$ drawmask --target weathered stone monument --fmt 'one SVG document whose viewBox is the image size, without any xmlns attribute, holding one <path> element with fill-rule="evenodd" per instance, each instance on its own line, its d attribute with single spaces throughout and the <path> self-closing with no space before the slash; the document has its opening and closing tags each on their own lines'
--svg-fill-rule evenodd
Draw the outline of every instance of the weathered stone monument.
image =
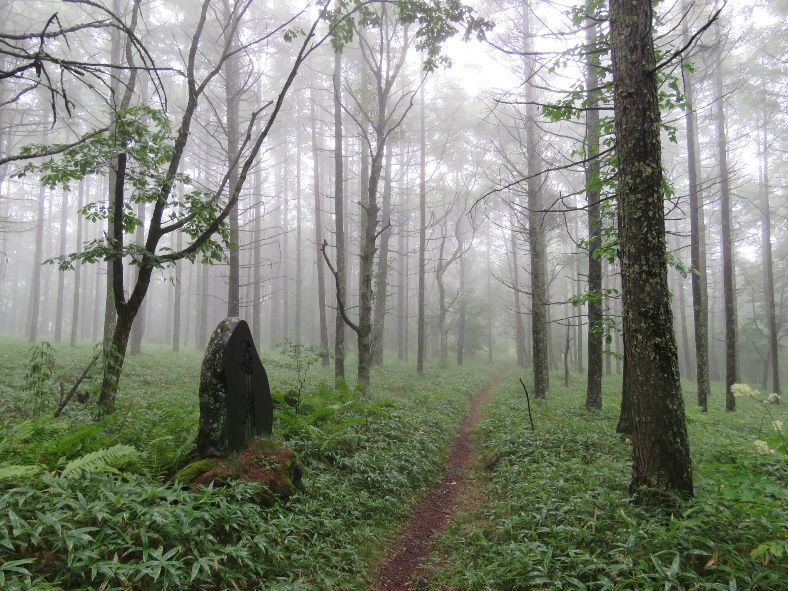
<svg viewBox="0 0 788 591">
<path fill-rule="evenodd" d="M 239 318 L 232 317 L 224 320 L 218 325 L 211 337 L 202 363 L 199 389 L 200 411 L 200 422 L 197 443 L 198 454 L 203 458 L 223 456 L 242 451 L 255 438 L 272 434 L 273 404 L 267 375 L 258 355 L 248 324 Z"/>
</svg>

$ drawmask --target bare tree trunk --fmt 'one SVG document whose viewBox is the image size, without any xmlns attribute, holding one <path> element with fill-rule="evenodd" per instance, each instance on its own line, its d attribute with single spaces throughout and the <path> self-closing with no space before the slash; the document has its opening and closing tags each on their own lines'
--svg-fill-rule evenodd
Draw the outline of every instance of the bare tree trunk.
<svg viewBox="0 0 788 591">
<path fill-rule="evenodd" d="M 77 261 L 74 266 L 74 285 L 72 317 L 70 336 L 70 346 L 76 346 L 78 339 L 78 333 L 80 318 L 81 292 L 81 264 Z M 78 213 L 77 218 L 77 226 L 76 245 L 75 252 L 79 253 L 82 249 L 83 233 L 83 216 Z M 77 211 L 80 212 L 84 204 L 84 180 L 80 180 L 78 187 L 78 198 Z"/>
<path fill-rule="evenodd" d="M 40 309 L 41 289 L 42 255 L 43 243 L 45 208 L 45 189 L 42 184 L 39 188 L 33 264 L 32 268 L 31 287 L 28 315 L 28 323 L 27 330 L 29 342 L 33 343 L 37 341 Z"/>
<path fill-rule="evenodd" d="M 302 146 L 302 129 L 301 110 L 299 105 L 296 109 L 295 117 L 296 133 L 296 174 L 295 203 L 296 217 L 295 256 L 296 275 L 295 280 L 295 292 L 294 341 L 300 344 L 302 340 L 302 316 L 303 294 L 302 227 L 302 201 L 301 168 Z M 314 163 L 314 170 L 319 179 L 319 167 L 316 157 Z M 316 215 L 315 226 L 319 226 L 320 217 Z M 317 186 L 319 191 L 319 180 Z"/>
<path fill-rule="evenodd" d="M 525 331 L 521 301 L 519 273 L 519 268 L 516 239 L 517 234 L 516 223 L 516 214 L 513 213 L 510 233 L 511 251 L 511 273 L 513 289 L 514 306 L 515 342 L 518 365 L 523 368 L 527 367 L 525 339 Z"/>
<path fill-rule="evenodd" d="M 532 332 L 534 388 L 536 398 L 545 398 L 549 390 L 549 345 L 550 341 L 549 320 L 549 295 L 546 265 L 547 253 L 544 206 L 541 192 L 543 179 L 539 175 L 541 169 L 538 151 L 538 139 L 536 93 L 532 79 L 536 72 L 535 60 L 531 58 L 526 60 L 527 67 L 525 84 L 526 106 L 527 181 L 528 197 L 528 234 L 530 246 L 532 309 Z M 533 54 L 533 39 L 531 7 L 531 0 L 525 0 L 523 8 L 524 45 L 526 54 Z"/>
<path fill-rule="evenodd" d="M 346 283 L 346 260 L 345 237 L 343 139 L 341 95 L 342 69 L 342 56 L 341 52 L 334 52 L 333 88 L 334 126 L 334 219 L 336 247 L 336 283 L 337 297 L 344 301 L 347 292 Z M 345 324 L 337 307 L 335 318 L 335 336 L 334 349 L 335 381 L 345 380 Z"/>
<path fill-rule="evenodd" d="M 319 325 L 320 344 L 326 351 L 328 348 L 328 333 L 326 303 L 325 269 L 320 250 L 323 240 L 323 227 L 320 188 L 319 146 L 316 125 L 315 97 L 311 95 L 310 108 L 311 138 L 312 142 L 314 202 L 316 257 Z M 323 356 L 321 362 L 323 366 L 328 366 L 329 362 L 328 356 Z M 310 89 L 310 95 L 314 92 Z"/>
<path fill-rule="evenodd" d="M 261 246 L 261 205 L 263 189 L 262 184 L 260 165 L 255 168 L 253 177 L 254 189 L 253 195 L 254 203 L 252 213 L 253 217 L 252 226 L 252 239 L 253 243 L 252 252 L 252 307 L 251 330 L 254 342 L 262 347 L 261 332 L 261 318 L 262 296 L 261 290 L 262 274 L 261 269 L 262 263 Z M 257 96 L 261 95 L 258 88 Z"/>
<path fill-rule="evenodd" d="M 408 320 L 407 291 L 407 256 L 406 235 L 408 231 L 408 223 L 407 204 L 405 200 L 405 192 L 401 191 L 400 210 L 398 214 L 397 267 L 398 276 L 397 287 L 397 330 L 398 360 L 402 362 L 406 360 L 406 327 Z"/>
<path fill-rule="evenodd" d="M 695 355 L 695 372 L 697 387 L 697 404 L 703 412 L 707 411 L 710 392 L 708 328 L 708 300 L 706 270 L 705 222 L 703 200 L 700 190 L 700 162 L 698 150 L 698 132 L 694 86 L 691 73 L 682 67 L 685 99 L 689 106 L 685 111 L 688 170 L 688 184 L 690 207 L 691 264 L 694 271 L 691 278 L 692 288 Z M 686 17 L 683 22 L 683 38 L 687 44 L 690 40 Z M 682 8 L 686 13 L 686 0 L 683 1 Z"/>
<path fill-rule="evenodd" d="M 141 351 L 142 342 L 145 329 L 147 301 L 143 300 L 136 315 L 131 329 L 129 354 L 134 355 L 139 355 Z M 146 208 L 144 202 L 139 202 L 137 209 L 137 217 L 143 225 L 137 226 L 135 241 L 138 246 L 144 247 L 144 227 L 146 216 Z M 139 267 L 136 267 L 133 273 L 135 284 L 139 274 Z"/>
<path fill-rule="evenodd" d="M 173 315 L 172 346 L 172 350 L 177 353 L 180 349 L 181 333 L 181 306 L 182 300 L 183 262 L 179 260 L 175 264 Z M 179 252 L 182 248 L 182 232 L 177 230 L 176 237 L 176 248 Z M 184 340 L 188 339 L 188 332 L 187 332 Z"/>
<path fill-rule="evenodd" d="M 486 311 L 487 329 L 488 362 L 492 363 L 494 358 L 493 317 L 493 310 L 492 287 L 491 283 L 492 275 L 491 250 L 490 223 L 486 224 L 485 246 L 486 276 L 487 312 Z"/>
<path fill-rule="evenodd" d="M 760 147 L 760 202 L 761 224 L 761 251 L 766 308 L 770 363 L 772 371 L 772 392 L 780 394 L 778 334 L 777 327 L 771 237 L 771 216 L 770 207 L 768 119 L 764 113 L 763 120 L 763 138 Z"/>
<path fill-rule="evenodd" d="M 618 215 L 621 269 L 624 294 L 624 323 L 626 360 L 631 379 L 633 411 L 633 475 L 630 487 L 632 495 L 640 501 L 662 501 L 672 493 L 692 495 L 693 489 L 690 456 L 668 290 L 660 135 L 660 116 L 656 79 L 656 60 L 653 43 L 652 24 L 653 7 L 650 0 L 611 0 L 609 8 L 615 105 L 615 130 L 618 160 Z"/>
<path fill-rule="evenodd" d="M 236 161 L 238 159 L 240 135 L 239 124 L 240 96 L 241 95 L 238 46 L 235 27 L 228 26 L 225 33 L 233 35 L 229 41 L 227 58 L 224 64 L 224 82 L 226 114 L 227 148 L 227 158 L 230 169 L 228 183 L 230 194 L 234 193 L 237 185 L 239 176 Z M 227 317 L 240 317 L 240 288 L 239 229 L 238 206 L 237 201 L 229 215 L 229 262 L 227 308 Z M 225 0 L 224 2 L 225 22 L 229 24 L 235 9 Z"/>
<path fill-rule="evenodd" d="M 726 410 L 734 412 L 736 404 L 731 387 L 738 379 L 736 300 L 734 278 L 734 259 L 731 222 L 731 200 L 729 174 L 727 158 L 727 145 L 722 74 L 722 52 L 719 19 L 714 22 L 717 41 L 714 51 L 714 72 L 713 76 L 715 135 L 720 179 L 721 241 L 723 264 L 723 281 L 725 324 L 726 362 Z"/>
<path fill-rule="evenodd" d="M 601 238 L 602 224 L 600 206 L 600 163 L 597 156 L 587 164 L 585 174 L 586 192 L 588 207 L 588 289 L 592 296 L 588 302 L 588 345 L 586 403 L 586 409 L 602 409 L 603 337 L 603 316 L 602 261 L 595 251 L 601 246 Z M 598 29 L 593 19 L 586 19 L 586 41 L 588 48 L 586 68 L 586 86 L 590 89 L 600 88 L 599 62 L 599 54 L 594 52 L 598 44 Z M 598 155 L 600 142 L 599 113 L 595 108 L 598 104 L 598 92 L 593 90 L 588 93 L 589 109 L 586 113 L 586 157 Z"/>
<path fill-rule="evenodd" d="M 391 145 L 387 144 L 386 148 L 384 170 L 384 183 L 382 209 L 382 223 L 380 245 L 378 256 L 377 281 L 376 289 L 372 344 L 373 358 L 373 364 L 378 365 L 383 365 L 384 333 L 384 328 L 387 300 L 389 262 L 388 264 L 389 246 L 391 231 L 391 206 L 392 184 L 391 172 L 392 166 L 392 154 Z"/>
<path fill-rule="evenodd" d="M 64 310 L 65 276 L 64 271 L 58 270 L 58 280 L 54 338 L 55 342 L 59 344 L 62 340 L 62 334 Z M 59 247 L 58 252 L 59 256 L 64 257 L 66 253 L 66 246 L 68 215 L 68 191 L 63 191 L 61 206 L 61 212 L 59 234 Z"/>
<path fill-rule="evenodd" d="M 467 269 L 466 255 L 461 255 L 459 259 L 459 292 L 458 296 L 459 300 L 458 323 L 457 332 L 457 365 L 462 366 L 464 361 L 465 351 L 465 337 L 467 306 L 466 300 L 467 280 Z"/>
<path fill-rule="evenodd" d="M 424 370 L 426 351 L 426 229 L 427 222 L 426 215 L 426 136 L 425 113 L 425 93 L 426 81 L 421 86 L 420 99 L 419 132 L 420 142 L 420 171 L 419 194 L 419 251 L 418 274 L 418 309 L 417 332 L 417 373 L 422 374 Z"/>
</svg>

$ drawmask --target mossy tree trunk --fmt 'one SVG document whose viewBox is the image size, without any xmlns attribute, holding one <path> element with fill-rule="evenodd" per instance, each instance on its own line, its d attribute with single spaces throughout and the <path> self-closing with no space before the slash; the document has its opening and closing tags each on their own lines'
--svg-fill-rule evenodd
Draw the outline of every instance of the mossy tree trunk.
<svg viewBox="0 0 788 591">
<path fill-rule="evenodd" d="M 624 294 L 623 324 L 633 412 L 633 471 L 630 493 L 638 500 L 659 499 L 671 494 L 691 495 L 693 491 L 691 466 L 667 276 L 664 206 L 663 202 L 660 134 L 660 116 L 656 80 L 656 62 L 652 32 L 653 9 L 650 0 L 610 0 L 612 61 L 614 85 L 616 143 L 619 163 L 618 180 L 618 217 L 622 279 Z M 649 497 L 641 496 L 644 488 L 650 490 Z"/>
</svg>

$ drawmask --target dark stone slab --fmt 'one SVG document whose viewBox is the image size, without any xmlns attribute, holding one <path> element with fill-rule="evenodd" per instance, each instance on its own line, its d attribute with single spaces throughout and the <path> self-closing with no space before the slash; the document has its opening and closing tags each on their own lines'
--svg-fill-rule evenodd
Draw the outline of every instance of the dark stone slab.
<svg viewBox="0 0 788 591">
<path fill-rule="evenodd" d="M 272 434 L 273 404 L 267 375 L 256 350 L 248 324 L 239 318 L 232 317 L 224 320 L 218 325 L 210 339 L 202 365 L 199 394 L 200 402 L 200 426 L 197 443 L 198 454 L 202 457 L 224 456 L 243 450 L 253 438 Z"/>
</svg>

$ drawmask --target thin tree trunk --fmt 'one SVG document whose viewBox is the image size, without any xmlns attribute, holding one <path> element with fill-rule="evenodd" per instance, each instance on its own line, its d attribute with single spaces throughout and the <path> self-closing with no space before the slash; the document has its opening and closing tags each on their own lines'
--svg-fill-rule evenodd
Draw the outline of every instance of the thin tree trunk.
<svg viewBox="0 0 788 591">
<path fill-rule="evenodd" d="M 420 171 L 419 194 L 419 251 L 418 274 L 418 308 L 417 331 L 417 373 L 422 374 L 424 370 L 426 351 L 426 226 L 426 142 L 425 107 L 425 81 L 422 85 L 420 95 L 419 133 L 420 143 Z"/>
<path fill-rule="evenodd" d="M 139 310 L 135 317 L 130 336 L 130 348 L 129 353 L 132 355 L 139 355 L 141 351 L 142 342 L 145 329 L 147 303 L 144 299 Z M 138 246 L 144 247 L 144 227 L 146 216 L 146 208 L 144 202 L 139 202 L 137 209 L 137 217 L 140 221 L 142 225 L 137 226 L 135 241 Z M 136 281 L 139 276 L 139 267 L 136 267 L 133 275 Z"/>
<path fill-rule="evenodd" d="M 535 398 L 545 398 L 549 390 L 549 348 L 550 342 L 549 319 L 549 295 L 546 266 L 547 252 L 544 209 L 541 195 L 543 179 L 539 175 L 541 169 L 538 151 L 538 138 L 536 94 L 532 78 L 536 72 L 535 60 L 532 56 L 527 59 L 525 87 L 526 105 L 526 122 L 528 213 L 528 234 L 530 246 L 532 309 L 532 332 L 534 387 Z M 533 37 L 531 7 L 531 0 L 526 0 L 523 7 L 524 46 L 526 54 L 533 54 Z"/>
<path fill-rule="evenodd" d="M 254 189 L 254 197 L 252 229 L 252 307 L 251 330 L 254 341 L 258 346 L 262 346 L 261 333 L 261 315 L 262 301 L 261 284 L 262 280 L 261 231 L 261 203 L 263 190 L 261 176 L 261 166 L 257 165 L 253 174 Z M 259 98 L 260 92 L 258 87 L 257 95 Z"/>
<path fill-rule="evenodd" d="M 519 275 L 519 268 L 516 239 L 517 233 L 515 221 L 517 215 L 513 213 L 513 220 L 511 224 L 510 238 L 511 248 L 511 272 L 513 289 L 514 309 L 515 339 L 516 353 L 518 364 L 521 368 L 527 368 L 527 363 L 525 341 L 525 329 L 521 304 L 520 284 Z"/>
<path fill-rule="evenodd" d="M 609 8 L 615 105 L 615 134 L 619 165 L 617 195 L 621 269 L 624 294 L 624 323 L 626 360 L 630 374 L 633 409 L 633 476 L 630 486 L 631 494 L 640 501 L 662 501 L 672 493 L 692 495 L 693 489 L 690 456 L 668 290 L 660 135 L 660 115 L 656 79 L 656 60 L 653 43 L 652 23 L 653 9 L 650 0 L 611 0 Z"/>
<path fill-rule="evenodd" d="M 486 284 L 487 304 L 486 313 L 488 356 L 488 362 L 492 364 L 494 357 L 493 318 L 492 281 L 491 243 L 490 230 L 491 223 L 486 223 L 485 248 L 486 274 Z"/>
<path fill-rule="evenodd" d="M 80 317 L 81 293 L 81 264 L 77 261 L 74 266 L 74 285 L 72 317 L 70 336 L 70 346 L 76 346 L 78 339 L 78 333 Z M 76 246 L 75 252 L 80 253 L 82 249 L 83 233 L 83 216 L 79 213 L 84 205 L 84 180 L 80 180 L 78 185 L 77 224 Z"/>
<path fill-rule="evenodd" d="M 588 301 L 587 370 L 586 409 L 598 409 L 602 407 L 603 342 L 602 262 L 596 251 L 601 245 L 602 224 L 600 206 L 600 163 L 597 157 L 587 164 L 585 174 L 586 192 L 588 207 L 588 289 L 592 296 Z M 586 33 L 588 50 L 586 68 L 586 86 L 590 89 L 600 88 L 599 55 L 593 51 L 598 45 L 598 31 L 594 20 L 586 19 Z M 599 113 L 595 108 L 598 104 L 598 92 L 592 90 L 588 94 L 589 109 L 586 113 L 586 157 L 598 155 L 600 142 Z"/>
<path fill-rule="evenodd" d="M 296 230 L 295 243 L 295 303 L 294 332 L 294 341 L 300 344 L 302 340 L 302 317 L 303 295 L 302 224 L 302 192 L 301 177 L 302 137 L 302 124 L 300 108 L 297 108 L 295 114 L 296 136 L 296 171 L 295 178 L 296 182 L 295 195 Z M 318 159 L 314 159 L 314 170 L 319 175 Z M 319 217 L 315 218 L 315 227 L 319 226 Z"/>
<path fill-rule="evenodd" d="M 227 32 L 232 35 L 228 47 L 228 56 L 224 64 L 224 83 L 226 111 L 227 155 L 229 170 L 228 188 L 231 195 L 235 192 L 239 175 L 236 161 L 238 157 L 240 136 L 239 123 L 240 99 L 241 90 L 240 85 L 240 70 L 238 50 L 235 28 L 228 26 Z M 229 261 L 227 311 L 227 317 L 240 317 L 240 291 L 239 210 L 237 201 L 229 214 Z M 224 1 L 225 21 L 229 24 L 234 12 L 226 0 Z"/>
<path fill-rule="evenodd" d="M 55 326 L 55 333 L 54 337 L 55 343 L 59 344 L 62 340 L 63 319 L 64 313 L 65 277 L 65 272 L 58 269 L 57 301 L 56 305 Z M 61 211 L 59 235 L 59 246 L 58 253 L 60 257 L 64 257 L 66 253 L 66 246 L 68 215 L 68 191 L 63 191 L 61 206 Z"/>
<path fill-rule="evenodd" d="M 722 52 L 719 19 L 714 22 L 717 42 L 714 51 L 714 72 L 713 76 L 715 137 L 716 141 L 720 183 L 721 243 L 723 263 L 723 279 L 725 330 L 726 370 L 726 410 L 735 411 L 736 402 L 730 387 L 738 381 L 736 300 L 734 278 L 734 260 L 731 220 L 731 199 L 728 162 L 725 113 L 722 77 Z"/>
<path fill-rule="evenodd" d="M 180 349 L 181 333 L 181 306 L 182 298 L 183 262 L 179 260 L 175 264 L 174 294 L 173 309 L 172 350 L 177 353 Z M 176 231 L 176 250 L 180 251 L 182 248 L 182 231 Z M 184 340 L 188 339 L 188 334 Z"/>
<path fill-rule="evenodd" d="M 467 277 L 467 266 L 466 257 L 468 253 L 460 256 L 459 263 L 459 304 L 457 334 L 457 365 L 462 366 L 464 361 L 465 351 L 466 325 L 467 304 L 466 303 Z"/>
<path fill-rule="evenodd" d="M 344 197 L 344 179 L 342 105 L 341 85 L 342 79 L 342 53 L 337 51 L 334 55 L 333 88 L 334 130 L 334 223 L 336 246 L 336 285 L 337 297 L 345 301 L 346 291 L 346 267 Z M 334 363 L 335 369 L 335 379 L 338 383 L 345 380 L 345 324 L 337 307 L 335 318 Z"/>
<path fill-rule="evenodd" d="M 400 192 L 401 199 L 400 210 L 398 215 L 397 264 L 398 279 L 397 284 L 397 339 L 398 359 L 401 363 L 406 360 L 406 341 L 407 305 L 407 258 L 406 235 L 408 231 L 408 223 L 407 204 L 405 200 L 405 191 Z M 407 186 L 407 180 L 404 185 Z"/>
<path fill-rule="evenodd" d="M 375 305 L 373 325 L 373 364 L 378 365 L 383 365 L 384 333 L 384 328 L 387 300 L 389 264 L 388 260 L 391 231 L 391 206 L 392 184 L 391 172 L 392 166 L 392 154 L 391 145 L 387 144 L 386 148 L 384 170 L 384 183 L 382 207 L 382 230 L 378 255 L 377 281 L 375 299 Z"/>
<path fill-rule="evenodd" d="M 770 207 L 768 119 L 764 113 L 763 120 L 763 138 L 760 146 L 760 202 L 761 224 L 761 251 L 766 308 L 769 349 L 769 357 L 772 373 L 772 392 L 780 394 L 778 334 L 777 327 L 771 238 L 771 216 Z"/>
<path fill-rule="evenodd" d="M 697 404 L 703 412 L 707 411 L 710 392 L 708 325 L 708 300 L 706 270 L 705 222 L 703 201 L 699 176 L 700 172 L 700 161 L 698 149 L 698 130 L 693 79 L 691 73 L 682 68 L 685 99 L 689 106 L 685 111 L 688 171 L 688 186 L 690 202 L 690 228 L 691 242 L 692 290 L 695 356 L 695 372 L 697 387 Z M 683 38 L 686 44 L 690 41 L 686 17 L 683 22 Z M 686 0 L 683 1 L 682 10 L 686 13 Z"/>
<path fill-rule="evenodd" d="M 28 316 L 28 323 L 27 330 L 29 342 L 33 343 L 37 341 L 38 337 L 41 291 L 42 255 L 43 243 L 45 208 L 45 189 L 42 184 L 39 188 L 33 264 L 32 268 L 31 287 Z"/>
<path fill-rule="evenodd" d="M 328 333 L 326 303 L 325 272 L 324 262 L 320 252 L 323 241 L 323 228 L 320 187 L 319 149 L 316 122 L 315 97 L 310 95 L 310 115 L 313 167 L 314 208 L 316 256 L 319 326 L 320 345 L 323 349 L 328 350 Z M 322 366 L 329 366 L 329 357 L 324 355 L 321 359 Z M 314 91 L 310 90 L 310 94 Z"/>
</svg>

